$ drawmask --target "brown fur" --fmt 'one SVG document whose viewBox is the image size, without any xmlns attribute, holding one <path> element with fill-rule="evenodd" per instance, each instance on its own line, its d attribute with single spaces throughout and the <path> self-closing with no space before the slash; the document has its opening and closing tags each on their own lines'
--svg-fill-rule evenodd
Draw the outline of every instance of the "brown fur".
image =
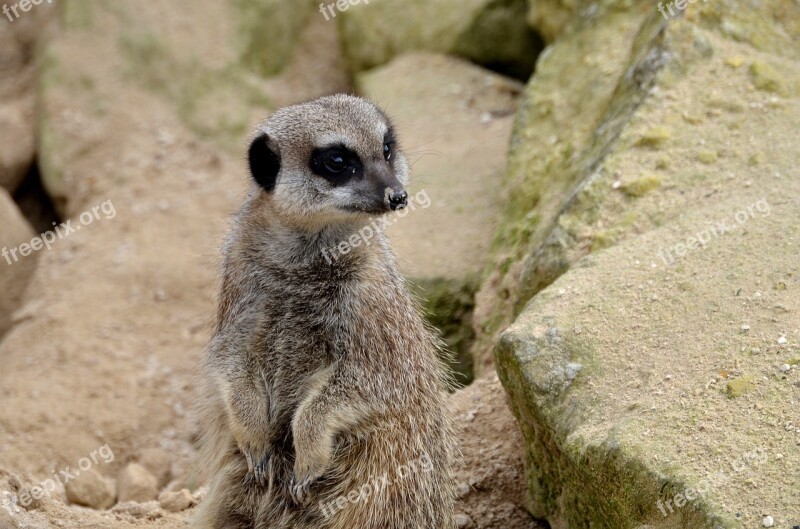
<svg viewBox="0 0 800 529">
<path fill-rule="evenodd" d="M 369 102 L 349 96 L 336 96 L 278 111 L 261 129 L 281 156 L 281 168 L 274 191 L 254 186 L 237 216 L 225 246 L 217 324 L 207 355 L 200 415 L 203 430 L 201 465 L 211 484 L 196 521 L 198 527 L 228 529 L 453 529 L 454 487 L 452 473 L 454 437 L 444 395 L 449 382 L 440 358 L 440 344 L 409 295 L 382 229 L 363 245 L 329 263 L 321 252 L 347 239 L 375 217 L 364 213 L 342 213 L 338 206 L 349 196 L 348 185 L 337 190 L 308 170 L 308 157 L 322 137 L 342 139 L 366 161 L 382 148 L 382 138 L 390 126 L 386 117 Z M 400 150 L 388 165 L 399 182 L 405 183 L 409 168 Z M 363 179 L 373 177 L 368 167 Z"/>
</svg>

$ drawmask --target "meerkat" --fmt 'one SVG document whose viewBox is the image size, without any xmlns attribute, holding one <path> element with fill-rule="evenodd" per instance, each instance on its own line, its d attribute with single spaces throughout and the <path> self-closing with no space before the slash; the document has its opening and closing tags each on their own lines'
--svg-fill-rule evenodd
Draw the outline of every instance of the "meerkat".
<svg viewBox="0 0 800 529">
<path fill-rule="evenodd" d="M 451 383 L 443 362 L 439 338 L 424 319 L 401 278 L 384 231 L 386 214 L 407 206 L 408 161 L 398 146 L 393 124 L 377 106 L 359 97 L 338 95 L 280 109 L 259 128 L 247 154 L 253 185 L 236 216 L 223 249 L 222 278 L 216 325 L 204 365 L 204 388 L 201 405 L 201 463 L 211 485 L 195 522 L 202 528 L 308 529 L 454 529 L 453 424 L 446 405 L 446 392 Z M 368 240 L 353 237 L 368 223 L 379 226 Z M 346 243 L 352 246 L 333 260 L 323 251 Z"/>
</svg>

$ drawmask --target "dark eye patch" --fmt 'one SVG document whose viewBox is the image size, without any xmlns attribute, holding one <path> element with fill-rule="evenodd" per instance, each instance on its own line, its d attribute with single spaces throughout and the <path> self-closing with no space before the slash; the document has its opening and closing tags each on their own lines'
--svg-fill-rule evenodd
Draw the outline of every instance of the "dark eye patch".
<svg viewBox="0 0 800 529">
<path fill-rule="evenodd" d="M 319 148 L 314 150 L 311 156 L 310 163 L 310 168 L 314 174 L 326 179 L 335 185 L 343 185 L 353 178 L 360 178 L 363 174 L 363 165 L 358 155 L 351 150 L 341 145 Z"/>
</svg>

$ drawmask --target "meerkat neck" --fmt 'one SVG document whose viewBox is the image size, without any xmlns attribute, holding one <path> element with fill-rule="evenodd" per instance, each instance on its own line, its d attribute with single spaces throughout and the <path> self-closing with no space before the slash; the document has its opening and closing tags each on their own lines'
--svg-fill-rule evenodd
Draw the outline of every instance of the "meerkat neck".
<svg viewBox="0 0 800 529">
<path fill-rule="evenodd" d="M 242 233 L 246 233 L 249 240 L 248 246 L 262 258 L 278 266 L 305 267 L 322 267 L 326 266 L 349 267 L 361 265 L 385 267 L 394 263 L 394 257 L 389 247 L 385 232 L 386 219 L 380 217 L 347 223 L 338 222 L 315 228 L 299 227 L 287 222 L 268 208 L 256 202 L 244 208 L 240 217 L 244 222 Z"/>
</svg>

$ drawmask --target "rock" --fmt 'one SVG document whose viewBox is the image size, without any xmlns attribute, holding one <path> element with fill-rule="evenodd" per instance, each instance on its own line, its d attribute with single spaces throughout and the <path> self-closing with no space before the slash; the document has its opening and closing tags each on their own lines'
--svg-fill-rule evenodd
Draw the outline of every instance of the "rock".
<svg viewBox="0 0 800 529">
<path fill-rule="evenodd" d="M 93 469 L 86 471 L 82 471 L 79 476 L 66 482 L 64 486 L 68 503 L 89 507 L 100 510 L 107 509 L 113 505 L 116 497 L 114 480 L 106 478 Z"/>
<path fill-rule="evenodd" d="M 767 515 L 763 517 L 762 523 L 763 527 L 768 528 L 773 526 L 774 524 L 774 520 L 772 516 Z"/>
<path fill-rule="evenodd" d="M 160 506 L 158 502 L 154 501 L 149 501 L 141 503 L 132 501 L 127 502 L 121 502 L 114 506 L 110 511 L 116 514 L 126 515 L 136 519 L 151 519 L 159 516 L 159 512 Z"/>
<path fill-rule="evenodd" d="M 35 235 L 33 229 L 19 210 L 11 197 L 4 188 L 0 188 L 0 290 L 3 294 L 0 298 L 0 336 L 9 329 L 12 323 L 12 315 L 22 302 L 22 296 L 35 269 L 38 256 L 38 252 L 34 252 L 26 256 L 20 254 L 20 245 L 25 244 L 29 245 Z"/>
<path fill-rule="evenodd" d="M 764 290 L 780 278 L 794 277 L 800 189 L 793 160 L 797 158 L 795 99 L 771 99 L 783 107 L 779 112 L 763 102 L 772 96 L 752 91 L 753 75 L 725 64 L 726 57 L 742 55 L 742 64 L 775 64 L 786 87 L 798 86 L 800 45 L 788 36 L 797 27 L 800 5 L 788 8 L 793 17 L 770 18 L 788 7 L 778 0 L 762 1 L 763 12 L 750 21 L 732 3 L 690 3 L 684 15 L 664 20 L 651 3 L 632 1 L 616 10 L 605 3 L 572 3 L 575 15 L 559 31 L 526 89 L 512 136 L 509 167 L 503 182 L 509 197 L 474 310 L 477 349 L 494 350 L 494 360 L 526 438 L 526 473 L 532 514 L 556 527 L 637 527 L 664 518 L 659 506 L 682 504 L 715 469 L 720 453 L 734 458 L 757 445 L 786 454 L 796 449 L 796 440 L 759 418 L 792 416 L 785 398 L 786 381 L 775 373 L 776 339 L 795 327 L 800 300 L 790 298 L 793 288 Z M 662 524 L 702 528 L 756 526 L 763 510 L 781 521 L 800 509 L 799 501 L 783 499 L 792 485 L 786 470 L 762 464 L 758 470 L 758 486 L 741 489 L 741 479 L 714 484 L 713 502 L 700 497 Z M 622 188 L 645 174 L 662 183 L 629 193 Z M 570 362 L 584 365 L 570 384 L 562 375 Z M 697 86 L 708 86 L 714 97 L 695 99 Z M 757 331 L 738 332 L 742 321 L 758 322 Z M 792 244 L 777 244 L 773 234 L 786 232 Z M 543 9 L 555 9 L 568 3 L 542 0 Z M 746 163 L 754 153 L 762 154 L 760 165 Z M 478 357 L 476 364 L 488 368 L 493 359 Z M 731 102 L 711 109 L 705 101 Z M 763 354 L 736 354 L 766 347 Z M 581 328 L 581 333 L 549 331 Z M 732 296 L 739 289 L 751 295 Z"/>
<path fill-rule="evenodd" d="M 354 71 L 358 72 L 387 63 L 394 57 L 405 52 L 420 50 L 459 55 L 519 78 L 528 78 L 542 45 L 538 37 L 527 25 L 525 20 L 526 6 L 525 0 L 511 0 L 500 2 L 489 0 L 408 0 L 400 7 L 393 0 L 373 0 L 367 5 L 356 5 L 338 15 L 345 54 Z"/>
<path fill-rule="evenodd" d="M 615 144 L 627 122 L 646 96 L 661 64 L 658 19 L 646 20 L 641 10 L 600 12 L 581 31 L 567 32 L 550 47 L 537 63 L 537 72 L 526 87 L 512 137 L 507 171 L 501 182 L 507 191 L 508 201 L 503 211 L 490 257 L 489 274 L 478 293 L 475 311 L 476 351 L 490 351 L 499 331 L 505 328 L 530 297 L 565 271 L 571 261 L 592 247 L 588 235 L 597 230 L 589 219 L 583 220 L 611 189 L 600 185 L 586 186 L 604 156 Z M 666 126 L 642 125 L 628 142 L 645 141 L 649 153 L 651 145 L 661 145 L 676 135 Z M 597 246 L 603 247 L 616 241 L 623 229 L 619 228 L 598 233 Z M 478 373 L 491 369 L 491 357 L 482 352 L 475 362 Z M 597 42 L 603 42 L 606 52 L 600 53 Z M 563 207 L 575 213 L 561 216 Z M 613 168 L 603 175 L 613 176 Z M 633 213 L 626 216 L 630 225 Z M 638 80 L 632 82 L 633 70 Z"/>
<path fill-rule="evenodd" d="M 538 30 L 547 42 L 551 42 L 564 32 L 568 24 L 573 20 L 577 3 L 560 0 L 530 0 L 527 18 L 530 25 Z"/>
<path fill-rule="evenodd" d="M 170 481 L 172 476 L 171 467 L 172 457 L 165 450 L 158 448 L 149 448 L 141 451 L 138 456 L 137 461 L 158 480 L 158 488 L 161 489 L 167 485 Z"/>
<path fill-rule="evenodd" d="M 260 75 L 267 76 L 279 73 L 288 63 L 301 31 L 311 15 L 316 9 L 316 2 L 305 0 L 297 0 L 290 2 L 283 0 L 236 0 L 232 3 L 235 13 L 235 19 L 238 24 L 237 34 L 242 62 Z"/>
<path fill-rule="evenodd" d="M 34 119 L 34 97 L 26 96 L 12 103 L 6 103 L 0 104 L 0 186 L 11 192 L 15 191 L 24 179 L 32 164 L 35 156 Z"/>
<path fill-rule="evenodd" d="M 119 503 L 133 502 L 144 503 L 156 499 L 158 492 L 158 480 L 141 465 L 134 463 L 127 465 L 119 475 L 117 483 Z"/>
<path fill-rule="evenodd" d="M 36 93 L 34 50 L 38 39 L 44 35 L 54 10 L 49 5 L 43 5 L 8 24 L 3 16 L 3 28 L 0 32 L 0 187 L 13 192 L 23 180 L 33 162 L 35 154 L 35 128 L 36 122 L 34 108 Z"/>
<path fill-rule="evenodd" d="M 193 498 L 195 503 L 198 504 L 202 502 L 203 500 L 207 495 L 208 491 L 208 487 L 203 486 L 205 487 L 199 487 L 193 494 Z"/>
<path fill-rule="evenodd" d="M 179 512 L 187 509 L 194 505 L 195 501 L 192 495 L 188 489 L 183 489 L 176 492 L 165 491 L 160 494 L 158 498 L 158 502 L 163 509 L 169 512 Z"/>
</svg>

